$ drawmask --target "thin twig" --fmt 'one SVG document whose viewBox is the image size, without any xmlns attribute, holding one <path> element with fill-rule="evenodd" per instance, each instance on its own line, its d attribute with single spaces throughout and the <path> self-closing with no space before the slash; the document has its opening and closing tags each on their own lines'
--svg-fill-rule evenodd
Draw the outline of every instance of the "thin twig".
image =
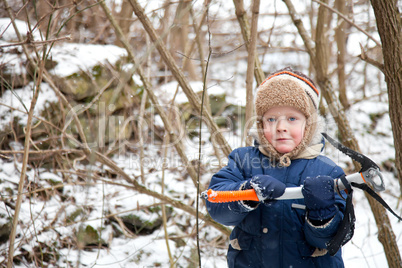
<svg viewBox="0 0 402 268">
<path fill-rule="evenodd" d="M 47 120 L 43 118 L 33 115 L 33 119 L 34 118 L 56 129 L 57 130 L 62 131 L 62 130 Z M 29 114 L 27 112 L 17 108 L 11 106 L 0 102 L 0 105 L 3 106 L 4 106 L 10 109 L 10 110 L 14 110 L 25 114 Z"/>
<path fill-rule="evenodd" d="M 63 153 L 81 153 L 82 151 L 83 150 L 73 149 L 46 149 L 44 150 L 35 151 L 31 150 L 27 151 L 28 154 L 46 154 Z M 0 154 L 21 154 L 25 152 L 24 150 L 0 150 Z"/>
<path fill-rule="evenodd" d="M 162 153 L 163 159 L 162 167 L 161 184 L 161 194 L 164 195 L 165 185 L 165 169 L 167 165 L 166 160 L 167 162 L 167 157 L 168 145 L 170 141 L 170 136 L 165 134 L 163 142 L 163 155 Z M 170 266 L 172 268 L 174 267 L 174 261 L 169 244 L 169 234 L 167 230 L 167 222 L 166 207 L 163 203 L 162 208 L 162 215 L 163 225 L 165 240 L 166 245 L 169 258 Z"/>
<path fill-rule="evenodd" d="M 360 42 L 361 53 L 358 57 L 362 60 L 374 66 L 379 69 L 383 74 L 384 72 L 384 64 L 381 63 L 367 56 L 366 52 L 365 52 L 363 47 Z"/>
<path fill-rule="evenodd" d="M 18 195 L 15 207 L 12 229 L 10 233 L 9 244 L 9 252 L 7 266 L 9 268 L 13 267 L 14 245 L 15 239 L 18 222 L 22 201 L 22 193 L 24 185 L 28 163 L 29 149 L 30 143 L 33 114 L 35 107 L 39 94 L 41 81 L 44 68 L 44 61 L 41 61 L 38 67 L 38 75 L 34 90 L 34 94 L 31 103 L 30 110 L 29 110 L 25 137 L 24 152 L 23 158 L 22 167 L 18 189 Z"/>
<path fill-rule="evenodd" d="M 14 243 L 15 241 L 17 228 L 22 201 L 22 193 L 24 185 L 28 162 L 28 158 L 29 156 L 28 152 L 30 145 L 33 114 L 37 100 L 39 95 L 40 87 L 44 70 L 46 57 L 45 57 L 38 63 L 34 62 L 27 49 L 27 46 L 23 44 L 22 47 L 25 54 L 30 63 L 35 67 L 34 78 L 36 80 L 34 84 L 34 92 L 32 97 L 31 104 L 28 114 L 26 133 L 24 147 L 24 152 L 21 171 L 19 184 L 18 185 L 18 194 L 16 202 L 13 220 L 12 227 L 9 238 L 9 247 L 7 263 L 7 267 L 10 268 L 13 266 L 13 260 L 15 247 Z M 14 28 L 15 33 L 20 41 L 22 40 L 22 37 L 15 22 L 15 18 L 14 14 L 9 5 L 7 0 L 3 0 L 5 8 L 8 13 Z M 44 57 L 46 51 L 44 49 Z"/>
<path fill-rule="evenodd" d="M 144 119 L 146 104 L 148 97 L 147 91 L 145 90 L 144 89 L 141 100 L 139 117 L 138 128 L 139 143 L 140 157 L 140 167 L 141 181 L 144 185 L 145 183 L 144 168 L 144 163 L 143 165 L 144 159 L 144 124 L 145 120 Z M 147 60 L 148 62 L 147 76 L 148 80 L 150 80 L 151 68 L 151 50 L 148 54 Z M 146 42 L 148 50 L 150 47 L 150 42 L 148 34 L 146 37 Z"/>
<path fill-rule="evenodd" d="M 162 160 L 161 189 L 161 194 L 164 195 L 165 189 L 165 172 L 167 165 L 167 156 L 170 140 L 170 136 L 166 132 L 163 139 L 162 149 L 163 149 L 162 153 L 162 157 L 163 161 Z M 169 234 L 167 228 L 167 222 L 166 207 L 163 203 L 161 207 L 162 209 L 162 217 L 164 233 L 165 242 L 169 259 L 170 268 L 174 268 L 175 261 L 172 256 L 171 249 L 169 243 Z M 150 63 L 151 58 L 149 54 L 148 61 L 148 80 L 150 76 L 151 61 Z M 168 112 L 168 119 L 172 120 L 172 118 L 174 115 L 172 111 L 172 105 Z M 175 93 L 170 103 L 174 106 L 175 99 L 177 95 L 178 89 L 178 85 Z M 148 34 L 146 38 L 148 46 L 150 42 Z M 140 174 L 143 176 L 143 169 Z M 144 153 L 142 148 L 141 152 Z M 145 92 L 144 91 L 146 97 L 146 90 Z M 142 158 L 139 160 L 143 161 Z"/>
<path fill-rule="evenodd" d="M 70 40 L 72 39 L 70 35 L 67 36 L 53 39 L 52 39 L 41 41 L 32 41 L 28 38 L 24 41 L 11 44 L 0 45 L 0 48 L 11 47 L 15 46 L 30 45 L 36 46 L 39 45 L 45 45 L 50 44 L 56 42 Z"/>
<path fill-rule="evenodd" d="M 197 185 L 196 208 L 196 227 L 197 241 L 198 263 L 200 268 L 202 267 L 201 264 L 202 263 L 201 258 L 201 253 L 199 241 L 199 207 L 200 185 L 201 168 L 202 142 L 202 124 L 203 120 L 204 102 L 205 97 L 207 89 L 207 77 L 210 60 L 212 54 L 211 39 L 211 33 L 209 25 L 209 21 L 208 6 L 207 9 L 207 14 L 208 36 L 208 43 L 209 53 L 206 62 L 203 80 L 203 88 L 201 100 L 200 114 L 199 133 L 199 145 L 198 143 L 199 150 L 198 154 L 199 158 L 198 159 L 197 181 Z"/>
<path fill-rule="evenodd" d="M 201 68 L 202 72 L 202 77 L 205 77 L 206 64 L 204 59 L 204 55 L 203 48 L 200 37 L 202 28 L 207 17 L 209 11 L 208 7 L 211 1 L 212 0 L 205 0 L 204 5 L 204 10 L 199 24 L 197 28 L 196 21 L 196 17 L 195 19 L 193 8 L 190 8 L 190 14 L 192 17 L 193 23 L 192 23 L 195 34 L 195 38 L 186 52 L 187 55 L 190 55 L 196 43 L 198 48 L 200 63 Z M 222 159 L 220 150 L 218 145 L 215 139 L 211 139 L 212 146 L 216 157 L 218 160 L 220 166 L 222 163 Z M 205 107 L 212 116 L 211 106 L 209 99 L 209 95 L 207 91 L 203 92 L 205 93 L 204 99 L 206 103 Z M 186 62 L 188 58 L 184 58 L 183 63 L 184 67 Z"/>
</svg>

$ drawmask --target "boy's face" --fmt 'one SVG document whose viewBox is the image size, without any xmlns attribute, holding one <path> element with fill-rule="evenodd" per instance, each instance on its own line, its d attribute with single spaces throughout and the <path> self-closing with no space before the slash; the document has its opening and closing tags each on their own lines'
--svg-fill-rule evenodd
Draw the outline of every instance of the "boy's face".
<svg viewBox="0 0 402 268">
<path fill-rule="evenodd" d="M 298 146 L 302 140 L 304 135 L 306 121 L 306 117 L 300 111 L 295 108 L 286 106 L 278 106 L 270 109 L 265 113 L 263 117 L 264 135 L 268 141 L 278 152 L 283 154 L 288 153 Z"/>
</svg>

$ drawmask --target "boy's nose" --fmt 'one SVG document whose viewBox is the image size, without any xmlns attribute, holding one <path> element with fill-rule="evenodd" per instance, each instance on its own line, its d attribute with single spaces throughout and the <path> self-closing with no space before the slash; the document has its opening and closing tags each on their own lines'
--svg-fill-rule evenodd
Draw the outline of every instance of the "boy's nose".
<svg viewBox="0 0 402 268">
<path fill-rule="evenodd" d="M 276 128 L 277 132 L 286 132 L 287 130 L 286 124 L 286 120 L 282 119 L 278 119 L 277 125 Z"/>
</svg>

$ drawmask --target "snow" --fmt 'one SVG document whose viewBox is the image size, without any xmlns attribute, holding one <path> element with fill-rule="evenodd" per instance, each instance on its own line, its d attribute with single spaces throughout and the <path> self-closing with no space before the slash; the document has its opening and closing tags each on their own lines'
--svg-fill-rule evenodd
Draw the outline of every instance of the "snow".
<svg viewBox="0 0 402 268">
<path fill-rule="evenodd" d="M 13 25 L 11 24 L 11 20 L 8 18 L 0 18 L 0 40 L 2 41 L 13 42 L 18 41 Z M 19 32 L 23 38 L 26 38 L 26 35 L 30 28 L 26 22 L 19 20 L 15 20 L 16 27 L 17 27 Z M 33 40 L 37 41 L 41 40 L 40 35 L 37 29 L 35 29 L 32 33 Z"/>
<path fill-rule="evenodd" d="M 30 108 L 32 98 L 35 88 L 33 81 L 26 86 L 20 89 L 9 90 L 4 92 L 0 99 L 0 103 L 5 104 L 12 107 L 12 109 L 6 106 L 0 105 L 0 129 L 4 129 L 7 128 L 14 118 L 17 118 L 19 124 L 24 125 L 26 124 L 28 117 L 28 112 Z M 59 101 L 54 91 L 50 87 L 47 83 L 42 83 L 37 101 L 34 112 L 34 116 L 40 116 L 41 112 L 48 108 L 50 103 Z M 38 120 L 34 119 L 34 123 Z"/>
<path fill-rule="evenodd" d="M 24 198 L 20 218 L 22 223 L 17 230 L 24 234 L 16 240 L 18 244 L 26 236 L 31 243 L 24 244 L 23 249 L 31 252 L 36 245 L 35 240 L 50 244 L 64 236 L 67 244 L 69 239 L 74 239 L 74 232 L 81 226 L 89 225 L 101 231 L 101 238 L 109 243 L 108 249 L 77 250 L 73 247 L 60 250 L 60 261 L 53 267 L 65 267 L 74 266 L 79 262 L 81 266 L 100 267 L 152 267 L 156 265 L 167 267 L 169 262 L 163 228 L 159 228 L 151 234 L 130 238 L 116 235 L 111 225 L 104 225 L 105 216 L 125 212 L 119 215 L 126 215 L 132 211 L 137 211 L 136 215 L 152 222 L 157 215 L 139 209 L 159 201 L 145 194 L 141 194 L 132 189 L 114 184 L 109 184 L 91 177 L 94 173 L 99 172 L 103 180 L 110 180 L 105 173 L 109 170 L 102 166 L 86 166 L 78 164 L 77 168 L 88 175 L 87 180 L 78 185 L 66 183 L 63 187 L 63 196 L 75 200 L 65 207 L 60 195 L 53 195 L 48 199 L 32 199 Z M 391 125 L 389 120 L 387 98 L 379 100 L 375 97 L 379 90 L 384 90 L 385 84 L 369 84 L 366 99 L 355 104 L 346 113 L 363 152 L 379 164 L 395 157 Z M 356 226 L 354 238 L 343 249 L 343 255 L 346 267 L 362 266 L 371 268 L 383 267 L 386 260 L 382 246 L 377 238 L 377 228 L 368 203 L 362 192 L 355 190 L 354 201 L 356 212 Z M 65 44 L 52 47 L 51 57 L 59 63 L 51 72 L 64 78 L 81 70 L 90 70 L 94 65 L 110 63 L 114 64 L 127 54 L 123 49 L 110 45 Z M 209 75 L 208 92 L 212 95 L 226 94 L 228 103 L 238 105 L 245 105 L 245 78 L 246 62 L 239 60 L 230 63 L 212 60 L 211 71 Z M 168 155 L 167 159 L 168 167 L 165 172 L 165 192 L 167 196 L 178 199 L 187 204 L 193 204 L 196 194 L 196 190 L 190 179 L 184 178 L 183 165 L 177 156 Z M 189 222 L 195 227 L 195 219 L 176 209 L 168 224 L 168 234 L 179 237 L 185 241 L 185 247 L 170 240 L 169 244 L 178 265 L 187 266 L 188 261 L 196 246 L 188 234 L 189 230 L 183 230 L 177 226 L 183 226 Z M 214 246 L 214 239 L 221 234 L 211 227 L 203 227 L 200 234 L 203 251 L 201 257 L 203 267 L 226 267 L 226 248 Z M 145 185 L 155 192 L 161 192 L 161 168 L 160 143 L 146 146 L 146 163 L 143 167 L 147 173 Z M 0 190 L 2 197 L 7 198 L 17 194 L 15 190 L 20 178 L 21 163 L 17 161 L 13 162 L 0 159 Z M 27 87 L 3 92 L 0 102 L 23 111 L 30 107 L 34 85 L 30 83 Z M 56 183 L 65 181 L 60 173 L 42 168 L 28 169 L 27 182 L 49 188 Z M 266 54 L 263 69 L 276 69 L 296 62 L 302 66 L 307 56 L 294 52 L 285 57 L 280 53 Z M 398 197 L 400 196 L 399 186 L 393 173 L 383 172 L 385 183 L 387 190 L 381 195 L 397 213 L 401 213 Z M 112 160 L 128 174 L 137 177 L 141 174 L 138 153 L 117 154 Z M 14 118 L 18 118 L 18 123 L 24 125 L 27 119 L 27 115 L 19 111 L 0 105 L 0 129 L 6 129 Z M 35 111 L 37 116 L 49 107 L 49 103 L 58 101 L 54 91 L 45 83 L 41 83 L 41 89 Z M 161 103 L 170 103 L 176 91 L 177 82 L 171 82 L 154 89 Z M 212 147 L 207 142 L 203 148 L 202 162 L 211 170 L 218 169 L 216 157 L 211 157 Z M 324 152 L 341 166 L 345 168 L 351 160 L 329 146 Z M 198 140 L 185 139 L 184 142 L 189 159 L 198 159 Z M 399 247 L 402 248 L 402 226 L 392 215 L 388 213 Z M 348 47 L 353 54 L 360 53 L 357 44 L 366 41 L 360 34 L 351 35 Z M 232 148 L 240 146 L 241 142 L 238 134 L 229 130 L 224 134 Z M 15 36 L 10 28 L 2 35 L 1 43 L 16 41 Z M 75 219 L 76 223 L 69 225 L 62 221 L 74 213 L 81 208 L 84 212 Z M 180 87 L 175 102 L 179 105 L 188 101 Z M 329 134 L 333 136 L 337 129 L 331 118 L 327 118 Z M 58 215 L 51 230 L 37 235 L 37 231 L 49 224 Z M 203 87 L 202 82 L 192 80 L 191 85 L 196 92 L 200 92 Z M 9 215 L 10 210 L 3 201 L 0 206 L 0 215 Z M 15 58 L 3 53 L 2 62 L 14 63 Z M 212 174 L 207 172 L 201 179 L 201 184 L 207 184 Z M 371 114 L 382 114 L 373 128 Z M 19 64 L 14 64 L 12 70 L 16 73 L 23 73 L 23 68 L 19 69 Z M 0 19 L 0 32 L 4 29 L 8 19 Z M 351 91 L 348 96 L 353 100 L 357 100 L 361 97 Z M 26 24 L 16 21 L 22 32 L 26 32 Z M 149 9 L 158 7 L 157 1 L 149 1 Z M 219 12 L 226 9 L 214 5 L 212 11 Z M 159 117 L 155 117 L 156 125 L 163 125 Z M 369 71 L 376 77 L 375 69 L 368 67 Z M 128 184 L 124 181 L 117 179 L 112 182 Z M 0 249 L 4 251 L 8 245 L 2 244 Z M 71 180 L 77 180 L 77 175 L 71 175 Z M 15 148 L 22 148 L 20 144 L 14 144 Z M 135 80 L 140 84 L 138 76 L 134 75 Z M 205 208 L 201 206 L 201 212 L 206 213 Z M 5 218 L 0 217 L 0 222 L 4 222 Z M 40 38 L 35 32 L 35 40 Z M 22 264 L 15 267 L 26 267 Z M 210 137 L 205 133 L 206 140 Z M 16 254 L 22 253 L 18 249 Z M 47 217 L 38 219 L 43 215 Z"/>
<path fill-rule="evenodd" d="M 51 48 L 51 52 L 48 58 L 59 63 L 51 71 L 52 74 L 62 77 L 67 77 L 82 70 L 89 71 L 96 65 L 110 63 L 112 65 L 128 54 L 125 49 L 112 45 L 83 44 L 71 43 L 57 43 Z M 0 34 L 3 33 L 0 39 L 0 45 L 11 44 L 19 40 L 18 39 L 11 24 L 10 26 L 10 18 L 0 18 Z M 2 53 L 1 62 L 2 63 L 12 64 L 13 68 L 12 69 L 15 74 L 25 73 L 25 69 L 23 67 L 23 61 L 26 59 L 24 55 L 20 56 L 14 54 Z M 24 22 L 20 20 L 14 20 L 24 39 L 28 29 L 28 25 Z M 33 33 L 33 37 L 35 41 L 41 40 L 39 32 L 36 29 Z M 4 50 L 8 51 L 14 47 Z M 16 47 L 21 51 L 20 47 Z"/>
<path fill-rule="evenodd" d="M 127 55 L 126 50 L 113 45 L 78 44 L 74 43 L 63 43 L 63 44 L 54 46 L 51 51 L 50 58 L 58 63 L 51 72 L 53 74 L 62 77 L 66 77 L 82 70 L 91 70 L 96 65 L 109 63 L 113 65 L 121 58 Z"/>
<path fill-rule="evenodd" d="M 168 83 L 163 84 L 155 93 L 159 101 L 166 104 L 170 103 L 173 98 L 175 96 L 175 104 L 180 104 L 187 103 L 188 99 L 183 91 L 179 85 L 179 92 L 175 95 L 178 85 L 178 81 L 173 81 Z M 210 95 L 222 95 L 227 92 L 221 87 L 217 85 L 209 85 L 206 89 Z M 192 89 L 195 93 L 202 93 L 204 86 L 201 81 L 190 81 L 190 85 Z"/>
</svg>

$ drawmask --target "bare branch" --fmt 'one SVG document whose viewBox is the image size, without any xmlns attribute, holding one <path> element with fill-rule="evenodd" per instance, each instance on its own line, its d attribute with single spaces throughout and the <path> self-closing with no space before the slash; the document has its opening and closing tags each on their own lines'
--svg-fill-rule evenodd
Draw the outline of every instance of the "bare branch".
<svg viewBox="0 0 402 268">
<path fill-rule="evenodd" d="M 361 53 L 361 54 L 357 56 L 360 58 L 360 59 L 374 66 L 380 70 L 380 71 L 384 73 L 384 64 L 381 63 L 367 56 L 366 52 L 365 52 L 363 47 L 360 43 Z"/>
<path fill-rule="evenodd" d="M 347 22 L 351 25 L 353 26 L 363 33 L 370 39 L 375 42 L 376 45 L 381 47 L 381 46 L 380 42 L 371 35 L 366 31 L 362 28 L 352 21 L 346 16 L 337 10 L 331 7 L 327 4 L 321 1 L 317 0 L 311 0 L 323 6 L 336 14 L 341 17 Z"/>
<path fill-rule="evenodd" d="M 15 46 L 30 45 L 35 46 L 51 44 L 52 43 L 61 41 L 70 40 L 72 39 L 70 35 L 67 36 L 53 39 L 52 39 L 41 41 L 32 41 L 31 39 L 27 38 L 25 41 L 11 44 L 0 45 L 0 48 L 11 47 Z"/>
<path fill-rule="evenodd" d="M 314 42 L 311 38 L 304 26 L 302 21 L 291 1 L 292 0 L 283 0 L 287 6 L 289 11 L 289 15 L 291 16 L 292 20 L 298 31 L 310 56 L 310 57 L 314 63 L 316 56 L 315 46 Z"/>
<path fill-rule="evenodd" d="M 252 8 L 252 16 L 251 31 L 248 48 L 247 68 L 246 79 L 246 100 L 245 117 L 245 121 L 246 127 L 244 132 L 245 136 L 245 140 L 246 146 L 251 146 L 253 142 L 253 138 L 249 134 L 249 130 L 253 127 L 254 107 L 253 86 L 255 69 L 256 49 L 257 38 L 258 28 L 258 20 L 260 4 L 260 0 L 254 0 Z"/>
<path fill-rule="evenodd" d="M 241 30 L 243 38 L 244 42 L 245 40 L 246 48 L 249 44 L 250 36 L 250 28 L 248 22 L 247 14 L 244 8 L 244 4 L 243 0 L 233 0 L 233 2 L 235 6 L 236 12 L 236 16 L 240 25 Z M 261 67 L 261 64 L 259 60 L 258 55 L 255 55 L 255 68 L 254 73 L 257 84 L 261 84 L 265 78 L 264 72 L 263 71 Z"/>
<path fill-rule="evenodd" d="M 28 115 L 27 125 L 26 129 L 22 167 L 19 184 L 18 185 L 18 195 L 15 207 L 12 229 L 10 234 L 8 262 L 7 263 L 7 267 L 11 268 L 13 266 L 14 246 L 15 239 L 18 222 L 22 201 L 22 195 L 26 174 L 28 162 L 29 153 L 28 153 L 30 145 L 31 135 L 32 126 L 33 114 L 35 107 L 39 94 L 40 89 L 40 85 L 42 81 L 42 76 L 44 68 L 44 61 L 41 61 L 38 67 L 38 75 L 37 80 L 35 86 L 34 93 Z"/>
</svg>

